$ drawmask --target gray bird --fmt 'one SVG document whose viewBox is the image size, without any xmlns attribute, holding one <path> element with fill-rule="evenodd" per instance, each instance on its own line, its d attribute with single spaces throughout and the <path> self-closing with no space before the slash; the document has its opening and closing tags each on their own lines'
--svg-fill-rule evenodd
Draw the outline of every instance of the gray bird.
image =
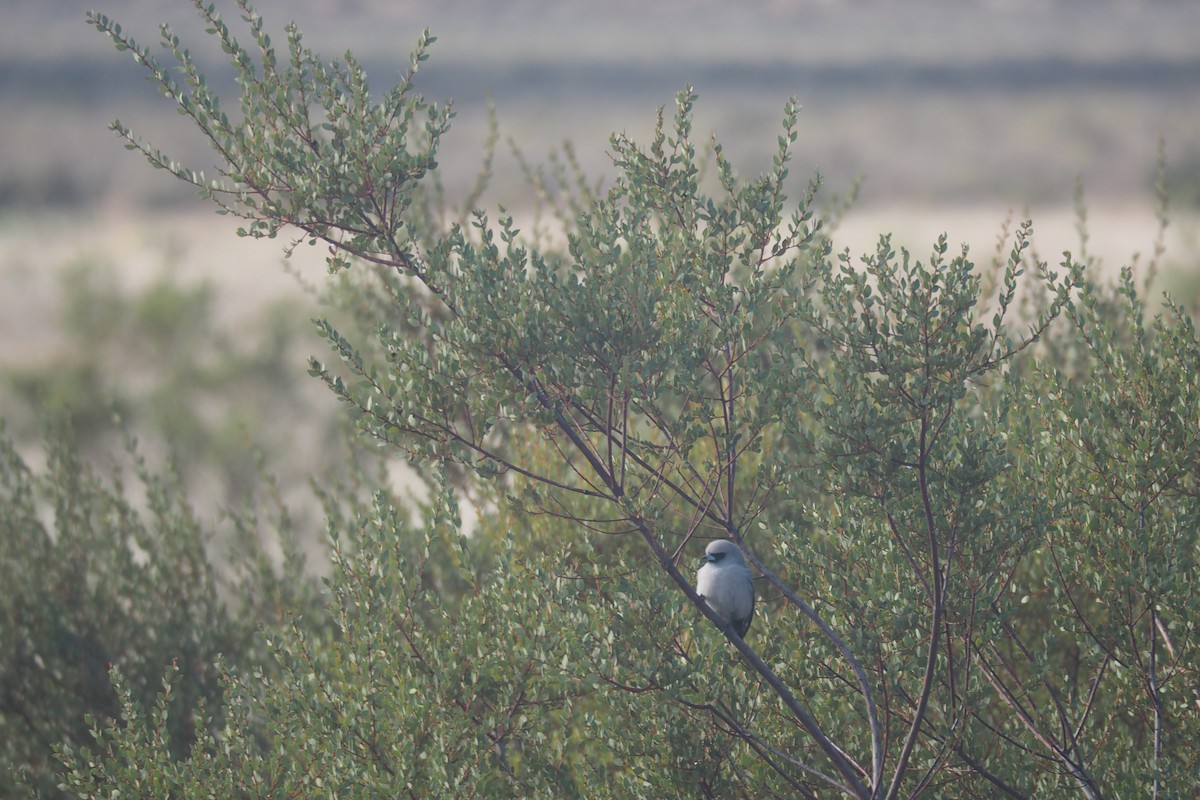
<svg viewBox="0 0 1200 800">
<path fill-rule="evenodd" d="M 740 638 L 745 636 L 754 614 L 755 599 L 752 573 L 746 565 L 743 554 L 734 542 L 722 539 L 713 541 L 707 547 L 697 574 L 696 592 L 716 614 L 731 624 Z"/>
</svg>

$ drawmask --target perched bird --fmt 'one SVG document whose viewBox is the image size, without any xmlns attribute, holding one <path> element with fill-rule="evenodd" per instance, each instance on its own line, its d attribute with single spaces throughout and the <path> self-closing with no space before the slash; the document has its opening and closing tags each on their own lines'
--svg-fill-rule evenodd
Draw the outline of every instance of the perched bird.
<svg viewBox="0 0 1200 800">
<path fill-rule="evenodd" d="M 716 614 L 731 624 L 738 637 L 744 637 L 753 619 L 755 600 L 752 573 L 746 565 L 743 554 L 733 541 L 721 539 L 712 541 L 707 547 L 697 574 L 696 592 Z"/>
</svg>

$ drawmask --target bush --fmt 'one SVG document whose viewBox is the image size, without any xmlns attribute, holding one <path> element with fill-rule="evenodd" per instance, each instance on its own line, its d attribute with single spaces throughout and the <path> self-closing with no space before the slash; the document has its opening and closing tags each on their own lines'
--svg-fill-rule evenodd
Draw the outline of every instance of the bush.
<svg viewBox="0 0 1200 800">
<path fill-rule="evenodd" d="M 220 716 L 222 688 L 216 662 L 220 654 L 236 670 L 265 669 L 268 665 L 261 633 L 281 625 L 285 613 L 309 613 L 312 624 L 319 624 L 319 606 L 296 553 L 280 574 L 259 544 L 259 537 L 291 537 L 285 517 L 257 521 L 247 517 L 230 519 L 224 544 L 192 509 L 175 472 L 155 474 L 133 452 L 137 482 L 131 487 L 118 472 L 108 479 L 87 464 L 62 432 L 50 437 L 45 468 L 34 471 L 6 435 L 0 439 L 0 525 L 7 553 L 0 566 L 3 652 L 0 656 L 0 685 L 4 685 L 0 717 L 0 796 L 14 796 L 19 782 L 50 797 L 60 781 L 53 756 L 56 748 L 74 749 L 92 740 L 88 727 L 116 718 L 123 704 L 141 710 L 150 708 L 160 690 L 162 670 L 170 664 L 179 681 L 167 704 L 172 719 L 160 730 L 162 746 L 176 757 L 185 758 L 197 736 L 208 735 L 193 717 L 204 708 Z M 110 669 L 123 677 L 119 692 L 109 680 Z"/>
<path fill-rule="evenodd" d="M 184 83 L 101 14 L 90 21 L 129 51 L 216 147 L 224 180 L 213 183 L 114 125 L 133 147 L 248 223 L 246 234 L 271 237 L 287 225 L 333 248 L 329 263 L 361 315 L 348 326 L 319 322 L 338 363 L 310 363 L 363 431 L 439 477 L 416 526 L 386 497 L 356 514 L 332 504 L 334 631 L 314 631 L 299 621 L 269 639 L 280 679 L 229 671 L 224 725 L 207 715 L 187 756 L 170 746 L 171 704 L 183 682 L 169 673 L 159 712 L 119 695 L 122 723 L 95 726 L 95 746 L 63 748 L 67 787 L 79 795 L 727 796 L 1188 796 L 1200 788 L 1200 678 L 1196 666 L 1200 345 L 1190 319 L 1173 307 L 1148 321 L 1131 272 L 1110 289 L 1068 254 L 1057 269 L 1030 257 L 1031 223 L 1007 237 L 1012 249 L 983 267 L 941 238 L 924 261 L 882 239 L 873 255 L 836 253 L 810 191 L 791 209 L 786 192 L 796 106 L 788 103 L 772 172 L 745 182 L 714 145 L 714 180 L 702 181 L 687 90 L 647 146 L 614 136 L 615 182 L 603 193 L 580 181 L 557 202 L 564 243 L 522 236 L 507 212 L 447 224 L 433 211 L 437 148 L 453 116 L 411 89 L 431 36 L 422 35 L 407 77 L 376 102 L 356 61 L 323 62 L 290 26 L 281 60 L 255 11 L 239 2 L 254 44 L 245 49 L 209 5 L 196 6 L 240 73 L 241 117 L 231 120 L 178 40 L 163 31 Z M 696 595 L 685 560 L 713 536 L 738 540 L 759 575 L 759 618 L 743 640 Z M 481 517 L 471 538 L 459 534 L 456 492 L 471 498 Z"/>
</svg>

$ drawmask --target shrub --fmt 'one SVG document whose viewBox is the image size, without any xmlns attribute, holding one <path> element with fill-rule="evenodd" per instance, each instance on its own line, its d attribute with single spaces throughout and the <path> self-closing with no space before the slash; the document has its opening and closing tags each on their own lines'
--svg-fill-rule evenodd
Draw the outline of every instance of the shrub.
<svg viewBox="0 0 1200 800">
<path fill-rule="evenodd" d="M 1193 326 L 1173 310 L 1148 323 L 1128 274 L 1113 296 L 1068 254 L 1056 270 L 1029 256 L 1032 225 L 1018 229 L 989 270 L 941 238 L 925 260 L 894 250 L 886 236 L 862 259 L 836 252 L 809 193 L 788 209 L 788 156 L 797 108 L 789 103 L 772 171 L 746 182 L 714 144 L 715 191 L 703 189 L 690 119 L 694 96 L 683 91 L 672 122 L 661 115 L 652 141 L 611 140 L 618 177 L 605 192 L 583 188 L 561 199 L 564 245 L 523 237 L 509 214 L 476 211 L 468 223 L 442 224 L 429 211 L 429 180 L 452 116 L 411 88 L 431 37 L 423 35 L 411 60 L 411 74 L 375 102 L 353 57 L 326 63 L 289 27 L 282 59 L 255 12 L 240 2 L 254 52 L 240 44 L 213 8 L 196 4 L 239 72 L 240 119 L 230 119 L 186 49 L 164 28 L 182 83 L 116 25 L 99 14 L 91 22 L 129 51 L 214 144 L 223 180 L 211 182 L 114 125 L 134 148 L 246 221 L 249 236 L 290 228 L 331 246 L 330 271 L 354 274 L 367 325 L 318 324 L 339 363 L 310 367 L 345 404 L 361 429 L 434 474 L 451 475 L 483 512 L 474 538 L 462 540 L 445 478 L 426 514 L 421 548 L 388 502 L 352 526 L 334 521 L 338 537 L 356 531 L 330 583 L 339 614 L 336 634 L 314 638 L 302 625 L 273 644 L 283 682 L 233 678 L 227 717 L 237 721 L 200 738 L 186 759 L 173 755 L 162 732 L 171 715 L 143 716 L 124 703 L 125 724 L 96 730 L 99 750 L 64 752 L 71 791 L 240 794 L 963 797 L 1194 795 L 1200 781 L 1200 705 L 1196 703 L 1198 341 Z M 684 554 L 697 554 L 701 539 L 731 537 L 745 547 L 759 580 L 760 618 L 745 641 L 696 597 Z M 261 719 L 276 746 L 258 756 L 243 722 Z"/>
<path fill-rule="evenodd" d="M 55 748 L 73 749 L 91 741 L 88 718 L 98 725 L 115 718 L 123 705 L 144 711 L 154 703 L 166 665 L 179 677 L 173 695 L 164 703 L 172 718 L 160 731 L 162 747 L 181 758 L 207 730 L 193 719 L 202 708 L 219 717 L 221 688 L 217 659 L 220 654 L 236 670 L 265 669 L 268 665 L 260 631 L 278 627 L 285 613 L 308 613 L 312 625 L 319 624 L 319 607 L 297 552 L 279 573 L 258 541 L 272 534 L 286 543 L 291 536 L 285 516 L 256 521 L 247 515 L 231 519 L 223 546 L 212 526 L 202 521 L 189 503 L 176 472 L 152 472 L 132 449 L 137 482 L 130 486 L 119 472 L 108 478 L 87 463 L 62 431 L 49 437 L 44 469 L 31 469 L 6 435 L 0 438 L 0 524 L 7 554 L 0 564 L 0 636 L 6 644 L 0 656 L 0 763 L 0 796 L 15 796 L 18 782 L 49 796 L 60 781 L 53 756 Z M 110 669 L 123 676 L 119 692 L 109 680 Z"/>
</svg>

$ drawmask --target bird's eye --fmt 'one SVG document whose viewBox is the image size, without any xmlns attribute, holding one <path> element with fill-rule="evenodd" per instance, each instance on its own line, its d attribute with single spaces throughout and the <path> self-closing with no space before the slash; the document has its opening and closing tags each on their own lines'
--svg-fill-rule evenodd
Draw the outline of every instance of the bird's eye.
<svg viewBox="0 0 1200 800">
<path fill-rule="evenodd" d="M 726 554 L 722 552 L 718 552 L 713 554 L 714 560 L 719 561 L 724 558 Z"/>
</svg>

